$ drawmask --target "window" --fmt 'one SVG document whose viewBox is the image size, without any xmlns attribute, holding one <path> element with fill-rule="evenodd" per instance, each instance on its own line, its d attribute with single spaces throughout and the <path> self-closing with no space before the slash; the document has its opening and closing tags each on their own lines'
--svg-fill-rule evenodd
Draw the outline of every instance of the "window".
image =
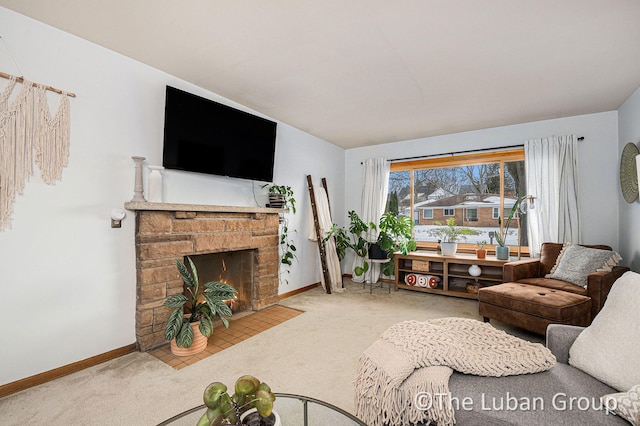
<svg viewBox="0 0 640 426">
<path fill-rule="evenodd" d="M 435 247 L 437 239 L 429 233 L 436 227 L 453 218 L 458 226 L 464 226 L 474 230 L 479 234 L 470 236 L 458 246 L 462 249 L 475 247 L 475 243 L 484 240 L 490 245 L 495 245 L 495 232 L 499 232 L 502 224 L 519 196 L 526 195 L 526 185 L 524 171 L 524 151 L 520 149 L 506 151 L 444 157 L 412 161 L 392 163 L 389 184 L 389 197 L 394 199 L 393 203 L 399 215 L 414 217 L 414 235 L 419 246 L 424 248 Z M 528 244 L 526 232 L 526 214 L 520 214 L 511 222 L 506 244 L 513 246 L 521 245 L 525 252 Z"/>
<path fill-rule="evenodd" d="M 499 217 L 504 218 L 508 217 L 510 213 L 510 208 L 504 210 L 502 215 L 500 215 L 499 211 L 500 211 L 499 207 L 494 207 L 493 210 L 492 214 L 492 218 L 497 220 Z"/>
</svg>

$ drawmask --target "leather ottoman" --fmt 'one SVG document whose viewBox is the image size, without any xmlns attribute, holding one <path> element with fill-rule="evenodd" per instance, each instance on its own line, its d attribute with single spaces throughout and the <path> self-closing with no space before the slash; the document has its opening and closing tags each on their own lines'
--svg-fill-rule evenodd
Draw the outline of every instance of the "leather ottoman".
<svg viewBox="0 0 640 426">
<path fill-rule="evenodd" d="M 560 290 L 519 283 L 505 283 L 480 289 L 478 293 L 479 307 L 479 312 L 487 323 L 492 318 L 540 334 L 545 334 L 547 326 L 552 323 L 585 326 L 590 325 L 591 315 L 591 297 Z"/>
</svg>

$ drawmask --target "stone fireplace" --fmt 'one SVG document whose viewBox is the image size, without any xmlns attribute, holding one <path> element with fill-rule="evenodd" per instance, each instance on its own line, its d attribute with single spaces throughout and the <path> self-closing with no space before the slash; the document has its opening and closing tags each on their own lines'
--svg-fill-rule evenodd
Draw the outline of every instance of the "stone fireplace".
<svg viewBox="0 0 640 426">
<path fill-rule="evenodd" d="M 166 297 L 183 292 L 183 284 L 176 266 L 176 260 L 184 261 L 185 256 L 191 256 L 198 269 L 201 284 L 208 281 L 224 281 L 233 286 L 240 292 L 237 310 L 259 310 L 278 302 L 278 233 L 279 209 L 134 202 L 128 202 L 125 207 L 136 212 L 136 233 L 135 237 L 136 257 L 136 339 L 139 350 L 146 351 L 165 343 L 164 330 L 170 309 L 163 306 Z"/>
</svg>

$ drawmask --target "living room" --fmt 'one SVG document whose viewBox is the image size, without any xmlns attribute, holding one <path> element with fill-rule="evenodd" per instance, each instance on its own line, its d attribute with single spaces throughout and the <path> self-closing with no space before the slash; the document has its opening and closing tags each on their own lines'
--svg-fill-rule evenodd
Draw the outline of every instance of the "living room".
<svg viewBox="0 0 640 426">
<path fill-rule="evenodd" d="M 1 318 L 6 343 L 0 353 L 0 387 L 130 346 L 136 341 L 135 330 L 136 289 L 135 212 L 128 210 L 120 228 L 111 228 L 110 211 L 133 199 L 135 172 L 132 156 L 146 156 L 146 165 L 161 165 L 165 85 L 170 85 L 245 110 L 250 109 L 175 76 L 11 10 L 17 2 L 2 1 L 0 11 L 0 70 L 75 93 L 71 102 L 71 140 L 69 161 L 57 185 L 46 185 L 36 172 L 12 205 L 11 228 L 0 232 L 1 262 L 3 269 Z M 274 182 L 291 186 L 299 201 L 299 213 L 290 216 L 291 228 L 297 229 L 297 259 L 280 295 L 318 284 L 321 274 L 315 243 L 306 240 L 306 225 L 309 212 L 306 176 L 327 179 L 331 208 L 339 225 L 347 224 L 347 211 L 360 209 L 362 194 L 362 161 L 372 157 L 400 158 L 520 144 L 532 138 L 573 134 L 584 137 L 579 154 L 579 184 L 584 243 L 608 244 L 622 255 L 621 264 L 640 272 L 640 203 L 626 203 L 620 191 L 619 172 L 620 156 L 626 143 L 640 141 L 640 91 L 640 79 L 620 104 L 603 111 L 572 115 L 550 106 L 547 117 L 532 121 L 453 132 L 346 149 L 279 120 Z M 268 199 L 260 183 L 236 179 L 166 171 L 164 199 L 170 203 L 263 207 Z M 626 51 L 630 67 L 637 67 L 637 50 Z"/>
</svg>

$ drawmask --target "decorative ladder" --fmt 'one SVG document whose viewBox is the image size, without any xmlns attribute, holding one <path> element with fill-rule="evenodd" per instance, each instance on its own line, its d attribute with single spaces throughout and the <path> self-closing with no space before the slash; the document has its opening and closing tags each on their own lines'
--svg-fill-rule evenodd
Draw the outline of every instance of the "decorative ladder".
<svg viewBox="0 0 640 426">
<path fill-rule="evenodd" d="M 311 175 L 307 175 L 307 181 L 310 197 L 315 229 L 316 239 L 320 255 L 322 271 L 325 283 L 326 293 L 331 294 L 331 283 L 329 271 L 327 265 L 326 249 L 323 243 L 323 236 L 319 221 L 313 183 Z M 326 178 L 322 178 L 322 186 L 327 194 L 327 199 L 329 206 L 329 211 L 330 209 L 329 196 L 327 186 Z"/>
</svg>

